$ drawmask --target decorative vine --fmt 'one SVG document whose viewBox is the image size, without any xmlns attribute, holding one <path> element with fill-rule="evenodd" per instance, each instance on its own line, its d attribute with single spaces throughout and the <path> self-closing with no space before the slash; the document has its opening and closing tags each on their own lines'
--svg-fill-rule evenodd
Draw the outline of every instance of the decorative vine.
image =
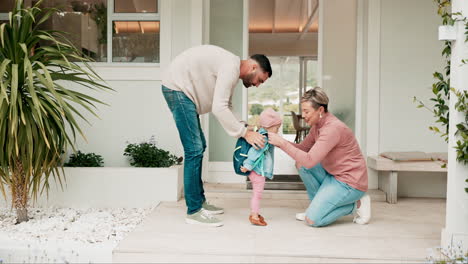
<svg viewBox="0 0 468 264">
<path fill-rule="evenodd" d="M 445 73 L 436 72 L 432 75 L 436 80 L 432 87 L 433 98 L 429 98 L 433 103 L 433 107 L 428 107 L 420 100 L 414 97 L 414 101 L 419 103 L 418 108 L 424 107 L 433 113 L 436 120 L 436 125 L 428 128 L 440 135 L 448 143 L 449 121 L 449 104 L 451 92 L 457 97 L 455 108 L 458 112 L 464 113 L 464 120 L 456 125 L 456 129 L 455 134 L 458 138 L 455 148 L 457 156 L 456 160 L 464 165 L 468 165 L 468 91 L 464 90 L 460 91 L 450 86 L 450 73 L 451 67 L 450 63 L 451 51 L 451 41 L 444 41 L 444 47 L 442 51 L 442 55 L 445 59 L 446 65 L 444 69 Z M 460 13 L 451 13 L 451 0 L 434 0 L 438 6 L 438 14 L 441 16 L 443 25 L 448 25 L 452 26 L 457 22 L 463 22 L 465 25 L 465 42 L 468 42 L 468 19 Z M 464 59 L 460 62 L 464 65 L 468 64 L 468 59 Z M 443 126 L 442 132 L 437 125 Z M 468 193 L 468 187 L 464 190 Z M 468 177 L 466 181 L 468 184 Z"/>
</svg>

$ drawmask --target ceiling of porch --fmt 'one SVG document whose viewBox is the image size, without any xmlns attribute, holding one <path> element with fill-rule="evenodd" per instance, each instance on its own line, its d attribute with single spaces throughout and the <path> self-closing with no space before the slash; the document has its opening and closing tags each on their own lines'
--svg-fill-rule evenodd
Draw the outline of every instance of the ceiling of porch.
<svg viewBox="0 0 468 264">
<path fill-rule="evenodd" d="M 319 21 L 318 0 L 249 0 L 249 54 L 261 53 L 272 56 L 317 56 L 317 50 Z"/>
<path fill-rule="evenodd" d="M 249 0 L 249 33 L 293 33 L 314 32 L 318 32 L 318 0 Z"/>
</svg>

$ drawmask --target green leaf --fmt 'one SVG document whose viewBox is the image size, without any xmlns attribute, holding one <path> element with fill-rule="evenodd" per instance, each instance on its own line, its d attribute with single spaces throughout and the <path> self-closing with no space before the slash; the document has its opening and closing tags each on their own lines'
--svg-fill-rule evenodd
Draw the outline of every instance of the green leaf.
<svg viewBox="0 0 468 264">
<path fill-rule="evenodd" d="M 67 40 L 62 37 L 59 32 L 51 30 L 39 30 L 38 24 L 45 22 L 56 10 L 50 9 L 42 10 L 39 5 L 42 0 L 30 8 L 16 8 L 9 14 L 10 22 L 0 25 L 0 147 L 0 190 L 4 195 L 6 188 L 14 193 L 13 197 L 27 197 L 20 202 L 26 204 L 29 197 L 35 200 L 39 194 L 48 193 L 49 179 L 53 178 L 60 184 L 65 181 L 58 168 L 62 165 L 62 154 L 68 147 L 75 148 L 76 132 L 85 137 L 76 117 L 86 120 L 84 113 L 88 112 L 95 115 L 96 105 L 105 103 L 86 94 L 82 89 L 76 90 L 67 88 L 71 84 L 87 90 L 111 90 L 87 64 L 89 58 L 81 57 L 80 52 Z M 19 187 L 11 185 L 18 177 L 25 177 L 20 181 L 26 183 Z M 50 46 L 36 45 L 41 40 L 47 40 Z M 84 64 L 72 63 L 71 58 Z"/>
</svg>

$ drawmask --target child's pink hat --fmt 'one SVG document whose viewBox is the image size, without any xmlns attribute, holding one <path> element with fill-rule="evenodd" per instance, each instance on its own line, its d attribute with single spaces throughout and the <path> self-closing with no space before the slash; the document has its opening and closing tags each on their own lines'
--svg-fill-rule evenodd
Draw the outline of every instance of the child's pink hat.
<svg viewBox="0 0 468 264">
<path fill-rule="evenodd" d="M 275 111 L 271 108 L 266 108 L 268 109 L 263 110 L 261 114 L 260 115 L 260 126 L 263 127 L 268 128 L 276 125 L 280 125 L 282 122 L 282 120 L 280 114 Z"/>
</svg>

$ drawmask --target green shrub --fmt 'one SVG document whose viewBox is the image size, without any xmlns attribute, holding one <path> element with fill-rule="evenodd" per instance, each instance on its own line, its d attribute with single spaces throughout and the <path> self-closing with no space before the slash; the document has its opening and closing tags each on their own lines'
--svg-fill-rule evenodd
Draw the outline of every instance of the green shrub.
<svg viewBox="0 0 468 264">
<path fill-rule="evenodd" d="M 71 155 L 69 161 L 70 162 L 65 163 L 64 166 L 69 167 L 103 167 L 103 157 L 94 153 L 84 153 L 80 151 L 78 151 L 78 152 Z"/>
<path fill-rule="evenodd" d="M 168 167 L 172 166 L 176 164 L 180 164 L 182 160 L 182 157 L 179 158 L 168 151 L 166 151 L 157 147 L 153 137 L 152 137 L 149 142 L 145 142 L 137 144 L 132 143 L 128 144 L 124 151 L 124 155 L 130 157 L 130 165 L 136 167 Z"/>
</svg>

